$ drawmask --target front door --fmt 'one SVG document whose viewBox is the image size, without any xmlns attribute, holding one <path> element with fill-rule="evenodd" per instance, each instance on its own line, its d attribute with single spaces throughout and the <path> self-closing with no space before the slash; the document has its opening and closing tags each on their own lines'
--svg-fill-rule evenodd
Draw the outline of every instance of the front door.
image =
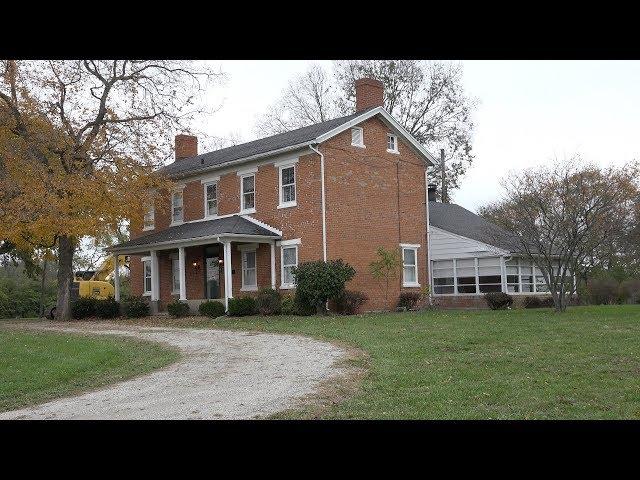
<svg viewBox="0 0 640 480">
<path fill-rule="evenodd" d="M 206 299 L 216 299 L 220 298 L 220 272 L 219 257 L 206 257 L 206 269 L 205 273 L 206 289 Z"/>
</svg>

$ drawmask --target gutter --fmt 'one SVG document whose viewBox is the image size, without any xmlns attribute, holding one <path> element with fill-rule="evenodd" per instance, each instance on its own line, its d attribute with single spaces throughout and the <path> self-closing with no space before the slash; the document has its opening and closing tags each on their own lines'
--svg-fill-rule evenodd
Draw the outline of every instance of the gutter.
<svg viewBox="0 0 640 480">
<path fill-rule="evenodd" d="M 425 181 L 426 209 L 426 220 L 427 224 L 426 228 L 427 234 L 427 275 L 428 279 L 427 280 L 429 287 L 429 300 L 431 305 L 431 298 L 433 294 L 432 275 L 432 262 L 430 245 L 431 245 L 430 221 L 429 210 L 429 197 L 428 190 L 429 192 L 428 175 L 428 169 L 425 169 L 424 177 Z"/>
<path fill-rule="evenodd" d="M 327 248 L 326 225 L 326 211 L 325 188 L 325 169 L 324 154 L 322 153 L 312 145 L 309 145 L 309 148 L 320 156 L 321 162 L 320 161 L 321 173 L 321 198 L 322 220 L 323 253 L 323 261 L 326 262 L 327 260 Z"/>
</svg>

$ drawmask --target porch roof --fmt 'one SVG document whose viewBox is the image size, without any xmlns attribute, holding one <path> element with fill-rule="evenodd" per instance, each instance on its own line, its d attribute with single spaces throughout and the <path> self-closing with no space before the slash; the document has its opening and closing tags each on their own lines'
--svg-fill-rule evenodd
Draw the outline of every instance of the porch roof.
<svg viewBox="0 0 640 480">
<path fill-rule="evenodd" d="M 153 232 L 107 248 L 107 251 L 115 253 L 135 253 L 158 247 L 158 249 L 182 246 L 187 246 L 191 244 L 203 244 L 209 241 L 217 241 L 217 237 L 230 237 L 234 240 L 241 238 L 248 241 L 260 239 L 267 240 L 281 239 L 281 233 L 274 229 L 253 219 L 249 220 L 246 216 L 233 215 L 210 220 L 196 221 L 179 224 L 157 232 Z"/>
</svg>

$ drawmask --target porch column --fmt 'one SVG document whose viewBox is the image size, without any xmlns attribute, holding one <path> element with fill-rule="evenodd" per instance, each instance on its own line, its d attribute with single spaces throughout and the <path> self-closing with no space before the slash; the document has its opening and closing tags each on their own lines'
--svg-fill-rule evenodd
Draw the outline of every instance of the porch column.
<svg viewBox="0 0 640 480">
<path fill-rule="evenodd" d="M 115 300 L 119 302 L 120 300 L 120 282 L 119 271 L 118 254 L 114 254 L 113 256 L 114 262 L 114 282 Z"/>
<path fill-rule="evenodd" d="M 223 252 L 224 256 L 223 260 L 224 270 L 225 292 L 225 309 L 228 309 L 228 299 L 233 298 L 232 291 L 232 276 L 231 253 L 231 245 L 230 241 L 223 241 Z"/>
<path fill-rule="evenodd" d="M 159 270 L 158 259 L 156 250 L 150 250 L 151 258 L 151 301 L 159 301 Z"/>
<path fill-rule="evenodd" d="M 186 300 L 186 283 L 185 260 L 185 248 L 180 246 L 178 250 L 179 256 L 179 272 L 180 292 L 179 296 L 180 300 Z"/>
<path fill-rule="evenodd" d="M 272 289 L 276 289 L 276 281 L 275 260 L 275 241 L 270 242 L 270 252 L 271 258 L 270 256 L 271 266 L 271 285 Z"/>
<path fill-rule="evenodd" d="M 500 257 L 501 276 L 502 284 L 501 288 L 502 292 L 507 293 L 508 293 L 507 280 L 506 264 L 504 255 Z"/>
</svg>

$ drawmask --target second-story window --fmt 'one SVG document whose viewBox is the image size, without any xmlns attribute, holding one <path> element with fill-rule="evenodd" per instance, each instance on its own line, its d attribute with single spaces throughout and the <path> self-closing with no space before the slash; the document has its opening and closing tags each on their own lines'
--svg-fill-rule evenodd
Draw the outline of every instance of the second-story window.
<svg viewBox="0 0 640 480">
<path fill-rule="evenodd" d="M 389 134 L 387 136 L 387 151 L 393 153 L 398 153 L 397 135 Z"/>
<path fill-rule="evenodd" d="M 152 230 L 154 229 L 155 225 L 155 209 L 153 203 L 151 203 L 148 207 L 148 208 L 144 216 L 143 229 L 143 231 Z"/>
<path fill-rule="evenodd" d="M 217 183 L 212 182 L 204 185 L 205 191 L 205 216 L 218 216 L 217 188 Z"/>
<path fill-rule="evenodd" d="M 172 223 L 182 223 L 184 218 L 183 211 L 183 193 L 182 189 L 173 192 L 172 197 Z"/>
<path fill-rule="evenodd" d="M 279 207 L 288 207 L 296 205 L 296 194 L 295 171 L 295 165 L 280 166 L 280 203 Z"/>
<path fill-rule="evenodd" d="M 244 212 L 250 211 L 255 213 L 255 174 L 250 174 L 241 176 L 241 210 Z"/>
</svg>

